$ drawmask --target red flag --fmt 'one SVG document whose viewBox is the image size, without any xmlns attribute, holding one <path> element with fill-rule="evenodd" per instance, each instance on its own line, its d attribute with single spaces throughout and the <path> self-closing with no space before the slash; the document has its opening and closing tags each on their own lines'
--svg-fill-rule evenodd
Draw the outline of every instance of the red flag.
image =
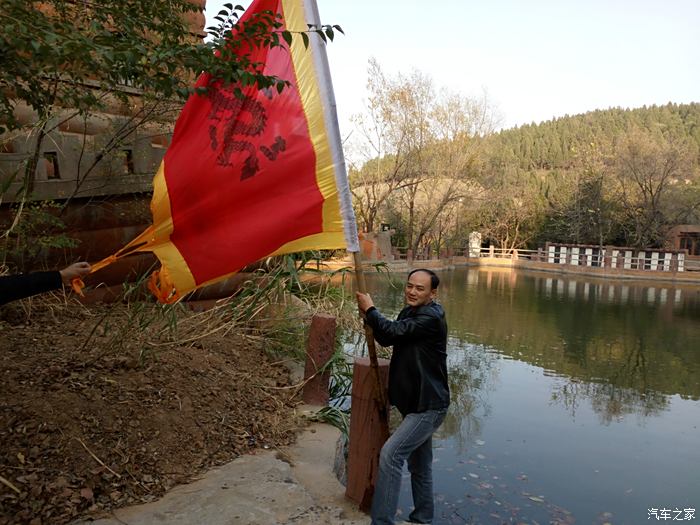
<svg viewBox="0 0 700 525">
<path fill-rule="evenodd" d="M 291 86 L 281 92 L 232 85 L 226 86 L 204 73 L 196 86 L 208 86 L 207 96 L 191 95 L 177 121 L 171 144 L 155 178 L 152 203 L 153 225 L 118 253 L 95 266 L 96 270 L 124 255 L 138 251 L 153 251 L 162 263 L 161 270 L 153 277 L 152 288 L 161 301 L 173 302 L 197 287 L 225 278 L 250 263 L 267 256 L 311 249 L 347 248 L 358 252 L 355 218 L 352 210 L 324 45 L 318 35 L 311 34 L 308 49 L 297 34 L 291 46 L 242 48 L 251 61 L 265 64 L 262 73 L 290 81 Z M 244 24 L 258 13 L 269 11 L 279 15 L 280 31 L 306 32 L 309 24 L 319 24 L 314 0 L 255 0 L 238 23 Z M 236 87 L 242 90 L 243 96 L 235 96 Z"/>
</svg>

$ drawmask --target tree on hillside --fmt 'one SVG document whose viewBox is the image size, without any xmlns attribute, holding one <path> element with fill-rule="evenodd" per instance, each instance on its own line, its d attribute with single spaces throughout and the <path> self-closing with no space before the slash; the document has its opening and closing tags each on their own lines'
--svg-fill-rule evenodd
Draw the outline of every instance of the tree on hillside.
<svg viewBox="0 0 700 525">
<path fill-rule="evenodd" d="M 661 245 L 667 227 L 673 224 L 696 223 L 700 220 L 700 134 L 700 104 L 671 104 L 627 110 L 612 108 L 502 131 L 487 137 L 479 177 L 485 189 L 485 199 L 497 202 L 503 197 L 501 181 L 506 181 L 531 201 L 538 198 L 547 204 L 542 220 L 530 222 L 539 229 L 529 242 L 541 244 L 548 241 L 586 244 Z M 664 177 L 661 159 L 672 161 L 674 157 L 678 161 L 672 175 Z M 656 184 L 642 183 L 644 176 L 658 180 Z M 641 176 L 640 165 L 651 169 L 652 175 L 648 170 Z M 632 136 L 637 147 L 628 148 Z M 672 169 L 673 161 L 665 166 Z"/>
<path fill-rule="evenodd" d="M 694 156 L 697 156 L 697 149 L 686 139 L 634 129 L 625 136 L 617 146 L 615 170 L 620 189 L 620 199 L 624 216 L 623 226 L 629 245 L 637 247 L 661 247 L 668 228 L 678 221 L 678 213 L 676 188 L 685 186 L 686 181 L 691 181 Z"/>
<path fill-rule="evenodd" d="M 540 170 L 569 169 L 575 166 L 577 153 L 591 143 L 601 144 L 613 142 L 622 134 L 633 128 L 662 133 L 667 136 L 686 136 L 694 143 L 700 145 L 700 103 L 680 104 L 670 104 L 660 106 L 652 106 L 634 109 L 613 108 L 593 111 L 585 114 L 562 117 L 537 124 L 530 124 L 501 131 L 490 138 L 489 142 L 496 145 L 491 150 L 501 159 L 505 156 L 509 162 L 517 162 L 522 170 Z"/>
<path fill-rule="evenodd" d="M 467 220 L 474 230 L 482 233 L 482 238 L 500 248 L 508 251 L 520 248 L 526 248 L 537 235 L 544 219 L 544 209 L 545 205 L 541 189 L 540 182 L 532 172 L 523 173 L 515 167 L 511 167 L 500 173 L 500 178 L 493 178 L 484 189 L 483 196 L 470 211 Z"/>
<path fill-rule="evenodd" d="M 591 143 L 573 151 L 575 155 L 574 164 L 555 191 L 549 191 L 546 196 L 549 206 L 546 229 L 548 241 L 578 244 L 593 244 L 604 245 L 614 241 L 618 233 L 616 226 L 619 222 L 619 206 L 615 185 L 607 181 L 614 177 L 610 165 L 610 155 L 608 146 Z"/>
</svg>

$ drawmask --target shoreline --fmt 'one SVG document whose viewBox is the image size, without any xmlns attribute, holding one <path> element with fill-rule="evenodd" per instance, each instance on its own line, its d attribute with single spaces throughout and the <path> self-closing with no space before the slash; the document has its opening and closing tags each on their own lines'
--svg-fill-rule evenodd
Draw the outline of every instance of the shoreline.
<svg viewBox="0 0 700 525">
<path fill-rule="evenodd" d="M 175 486 L 156 501 L 117 509 L 111 512 L 110 517 L 77 521 L 71 525 L 199 525 L 203 523 L 210 525 L 367 525 L 371 521 L 353 502 L 345 497 L 345 489 L 334 472 L 338 442 L 342 432 L 327 423 L 309 422 L 300 431 L 295 442 L 285 447 L 256 449 L 225 464 L 208 470 L 197 479 L 187 484 Z M 285 364 L 293 383 L 303 380 L 304 369 L 301 363 L 289 359 Z M 295 410 L 298 419 L 320 410 L 321 406 L 299 405 Z"/>
<path fill-rule="evenodd" d="M 375 272 L 375 265 L 383 265 L 387 273 L 406 273 L 413 269 L 420 268 L 426 268 L 435 271 L 445 271 L 460 268 L 470 268 L 501 271 L 521 271 L 560 276 L 583 277 L 612 282 L 644 282 L 665 283 L 671 285 L 700 286 L 700 271 L 686 271 L 678 272 L 628 269 L 619 268 L 615 269 L 584 266 L 577 266 L 517 259 L 489 257 L 471 258 L 454 256 L 446 259 L 416 260 L 409 261 L 405 260 L 385 262 L 381 261 L 363 260 L 363 272 Z M 320 271 L 333 272 L 346 268 L 353 268 L 353 262 L 347 259 L 337 259 L 320 262 Z"/>
<path fill-rule="evenodd" d="M 369 523 L 369 517 L 359 511 L 351 501 L 345 498 L 345 490 L 332 471 L 340 430 L 323 423 L 311 423 L 300 433 L 295 444 L 275 450 L 258 450 L 254 453 L 241 456 L 226 464 L 208 471 L 196 481 L 173 488 L 157 501 L 115 510 L 106 518 L 74 522 L 73 525 L 157 525 L 198 525 L 202 523 L 209 525 L 288 525 L 311 524 L 365 525 Z M 302 407 L 302 413 L 319 407 Z"/>
</svg>

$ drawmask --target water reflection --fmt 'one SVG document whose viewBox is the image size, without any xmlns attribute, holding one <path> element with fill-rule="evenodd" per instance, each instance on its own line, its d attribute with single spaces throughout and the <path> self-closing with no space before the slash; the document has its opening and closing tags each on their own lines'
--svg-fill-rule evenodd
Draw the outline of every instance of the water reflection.
<svg viewBox="0 0 700 525">
<path fill-rule="evenodd" d="M 640 394 L 635 390 L 618 387 L 612 384 L 604 383 L 585 383 L 571 380 L 555 384 L 552 393 L 552 401 L 565 407 L 575 419 L 577 409 L 582 401 L 586 400 L 590 402 L 594 411 L 600 418 L 601 423 L 608 424 L 614 421 L 621 421 L 626 415 L 635 414 L 645 417 L 656 416 L 669 407 L 670 401 L 669 396 L 652 391 L 647 394 Z"/>
<path fill-rule="evenodd" d="M 477 356 L 493 352 L 543 368 L 549 374 L 568 378 L 569 382 L 557 382 L 551 398 L 574 410 L 581 399 L 589 399 L 605 422 L 628 413 L 651 415 L 665 408 L 664 396 L 677 394 L 684 398 L 700 400 L 700 357 L 698 352 L 700 337 L 700 289 L 656 284 L 652 286 L 623 282 L 597 282 L 545 274 L 527 274 L 506 270 L 448 271 L 441 276 L 440 300 L 446 308 L 451 335 L 451 359 L 466 359 L 466 352 L 454 352 L 468 344 L 482 345 L 486 350 Z M 370 291 L 387 316 L 394 316 L 403 306 L 402 277 L 394 276 L 393 281 L 377 276 L 369 279 Z M 452 370 L 482 370 L 474 362 L 453 365 Z M 471 382 L 464 380 L 464 384 L 480 384 L 481 380 Z M 358 348 L 360 338 L 352 343 Z"/>
<path fill-rule="evenodd" d="M 540 286 L 544 287 L 544 292 L 547 297 L 557 296 L 561 298 L 590 300 L 592 294 L 597 300 L 621 304 L 636 303 L 634 304 L 645 303 L 651 305 L 664 305 L 671 303 L 676 306 L 684 304 L 684 295 L 692 300 L 697 297 L 697 292 L 693 290 L 685 290 L 668 286 L 652 286 L 644 287 L 619 283 L 593 283 L 568 279 L 549 277 L 540 279 Z"/>
<path fill-rule="evenodd" d="M 450 338 L 448 344 L 450 350 L 448 354 L 449 382 L 451 397 L 451 405 L 444 422 L 437 435 L 442 438 L 454 438 L 457 449 L 460 453 L 466 450 L 474 440 L 481 436 L 482 418 L 490 416 L 489 392 L 494 389 L 498 377 L 496 364 L 497 358 L 494 353 L 483 351 L 472 352 L 473 345 L 455 338 Z"/>
<path fill-rule="evenodd" d="M 455 272 L 445 276 L 446 288 L 441 296 L 448 313 L 450 326 L 466 339 L 487 344 L 504 355 L 536 365 L 559 375 L 581 381 L 610 385 L 609 389 L 587 388 L 590 395 L 601 392 L 615 400 L 625 399 L 629 405 L 639 406 L 641 411 L 653 411 L 659 406 L 652 393 L 675 394 L 695 400 L 700 399 L 700 389 L 697 342 L 700 338 L 700 292 L 696 289 L 689 289 L 616 283 L 585 282 L 581 280 L 515 273 L 473 271 L 466 274 Z M 600 395 L 596 394 L 596 406 L 615 406 L 617 402 L 601 403 Z M 632 390 L 625 393 L 617 390 Z"/>
</svg>

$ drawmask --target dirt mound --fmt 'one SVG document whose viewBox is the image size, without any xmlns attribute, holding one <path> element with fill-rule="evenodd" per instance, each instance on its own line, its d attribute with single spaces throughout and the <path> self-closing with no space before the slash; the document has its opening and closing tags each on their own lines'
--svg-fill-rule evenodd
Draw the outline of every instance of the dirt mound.
<svg viewBox="0 0 700 525">
<path fill-rule="evenodd" d="M 0 323 L 0 372 L 2 376 L 0 407 L 0 523 L 61 524 L 86 515 L 99 515 L 112 508 L 153 500 L 175 484 L 186 482 L 212 465 L 224 463 L 259 446 L 267 448 L 290 443 L 295 437 L 292 393 L 287 370 L 263 351 L 264 339 L 252 339 L 228 330 L 212 330 L 210 335 L 182 345 L 160 344 L 156 332 L 162 332 L 167 324 L 144 322 L 143 307 L 135 314 L 135 306 L 90 307 L 49 301 L 33 307 L 27 320 L 26 303 Z M 176 316 L 186 318 L 189 314 L 181 310 Z"/>
</svg>

